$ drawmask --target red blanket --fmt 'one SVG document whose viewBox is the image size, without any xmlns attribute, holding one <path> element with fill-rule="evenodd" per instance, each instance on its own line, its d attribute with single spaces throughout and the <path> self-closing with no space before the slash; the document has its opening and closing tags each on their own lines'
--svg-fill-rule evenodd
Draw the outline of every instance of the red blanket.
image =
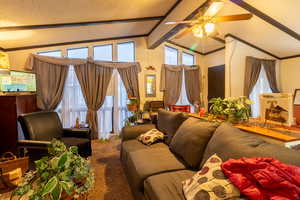
<svg viewBox="0 0 300 200">
<path fill-rule="evenodd" d="M 295 166 L 287 165 L 279 161 L 272 158 L 242 158 L 237 160 L 231 159 L 223 163 L 222 166 L 223 171 L 233 184 L 239 189 L 241 193 L 247 197 L 252 200 L 300 200 L 300 168 Z"/>
</svg>

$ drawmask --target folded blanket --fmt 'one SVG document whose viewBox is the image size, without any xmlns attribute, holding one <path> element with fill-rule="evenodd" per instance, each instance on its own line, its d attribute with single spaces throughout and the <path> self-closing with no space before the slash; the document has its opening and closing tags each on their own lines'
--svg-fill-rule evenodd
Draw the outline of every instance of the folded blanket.
<svg viewBox="0 0 300 200">
<path fill-rule="evenodd" d="M 225 174 L 234 185 L 239 189 L 241 193 L 247 197 L 252 200 L 300 200 L 300 168 L 295 166 L 288 165 L 281 162 L 272 158 L 242 158 L 237 160 L 231 159 L 223 163 L 221 166 Z"/>
</svg>

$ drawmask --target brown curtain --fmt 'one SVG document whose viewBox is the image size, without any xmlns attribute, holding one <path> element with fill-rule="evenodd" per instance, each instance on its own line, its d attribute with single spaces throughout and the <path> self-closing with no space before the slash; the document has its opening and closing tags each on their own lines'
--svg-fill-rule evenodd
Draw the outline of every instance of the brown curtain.
<svg viewBox="0 0 300 200">
<path fill-rule="evenodd" d="M 134 97 L 140 100 L 139 88 L 138 75 L 139 71 L 140 73 L 140 67 L 137 65 L 131 65 L 133 66 L 123 67 L 118 67 L 117 69 L 123 82 L 127 92 L 128 97 Z"/>
<path fill-rule="evenodd" d="M 68 72 L 69 66 L 48 63 L 37 60 L 35 60 L 34 63 L 34 70 L 36 74 L 37 90 L 37 105 L 40 109 L 49 111 L 51 110 L 55 110 L 62 98 L 65 83 Z"/>
<path fill-rule="evenodd" d="M 244 96 L 249 97 L 259 77 L 259 75 L 261 71 L 261 64 L 262 64 L 261 60 L 253 57 L 246 57 L 245 78 L 244 76 Z"/>
<path fill-rule="evenodd" d="M 76 74 L 80 84 L 81 88 L 86 104 L 88 108 L 86 121 L 90 125 L 92 133 L 92 138 L 94 139 L 98 138 L 98 121 L 97 112 L 103 104 L 104 102 L 109 83 L 111 79 L 112 75 L 113 69 L 112 67 L 102 67 L 93 63 L 85 63 L 87 64 L 76 65 L 74 66 Z"/>
<path fill-rule="evenodd" d="M 185 85 L 187 96 L 188 99 L 191 104 L 200 104 L 200 70 L 198 66 L 194 65 L 195 66 L 184 66 L 185 81 Z"/>
<path fill-rule="evenodd" d="M 278 93 L 280 92 L 277 86 L 276 73 L 276 60 L 262 60 L 262 63 L 264 67 L 267 77 L 268 81 L 269 81 L 270 87 L 273 93 Z"/>
<path fill-rule="evenodd" d="M 162 67 L 161 72 L 161 76 L 160 89 L 164 94 L 164 98 L 163 96 L 165 106 L 174 105 L 178 100 L 180 96 L 181 89 L 182 83 L 182 66 L 168 65 L 164 64 Z"/>
</svg>

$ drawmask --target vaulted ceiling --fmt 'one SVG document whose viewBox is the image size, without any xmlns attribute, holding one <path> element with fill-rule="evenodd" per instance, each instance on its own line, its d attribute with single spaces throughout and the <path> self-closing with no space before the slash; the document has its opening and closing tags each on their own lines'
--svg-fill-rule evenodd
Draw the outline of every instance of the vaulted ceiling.
<svg viewBox="0 0 300 200">
<path fill-rule="evenodd" d="M 300 0 L 225 0 L 225 6 L 218 15 L 220 16 L 241 13 L 253 13 L 254 17 L 247 21 L 218 23 L 217 26 L 220 33 L 219 40 L 209 38 L 199 39 L 190 34 L 178 39 L 173 38 L 182 27 L 164 25 L 164 22 L 170 20 L 181 20 L 192 17 L 197 11 L 202 9 L 201 5 L 208 2 L 204 0 L 121 0 L 117 1 L 113 0 L 42 0 L 1 0 L 0 13 L 0 47 L 5 50 L 14 50 L 32 48 L 41 46 L 65 44 L 76 42 L 93 41 L 127 37 L 144 36 L 148 38 L 148 46 L 154 48 L 165 41 L 195 50 L 203 55 L 224 47 L 225 36 L 231 36 L 250 44 L 278 58 L 283 58 L 300 54 L 300 11 Z"/>
</svg>

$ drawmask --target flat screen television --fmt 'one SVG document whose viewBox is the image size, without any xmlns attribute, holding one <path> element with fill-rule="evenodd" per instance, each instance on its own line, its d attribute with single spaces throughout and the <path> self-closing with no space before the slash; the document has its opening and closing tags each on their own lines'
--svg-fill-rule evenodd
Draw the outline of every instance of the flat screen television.
<svg viewBox="0 0 300 200">
<path fill-rule="evenodd" d="M 36 90 L 36 77 L 34 73 L 25 72 L 17 71 L 10 71 L 10 73 L 0 73 L 0 91 L 3 92 L 35 92 Z"/>
</svg>

